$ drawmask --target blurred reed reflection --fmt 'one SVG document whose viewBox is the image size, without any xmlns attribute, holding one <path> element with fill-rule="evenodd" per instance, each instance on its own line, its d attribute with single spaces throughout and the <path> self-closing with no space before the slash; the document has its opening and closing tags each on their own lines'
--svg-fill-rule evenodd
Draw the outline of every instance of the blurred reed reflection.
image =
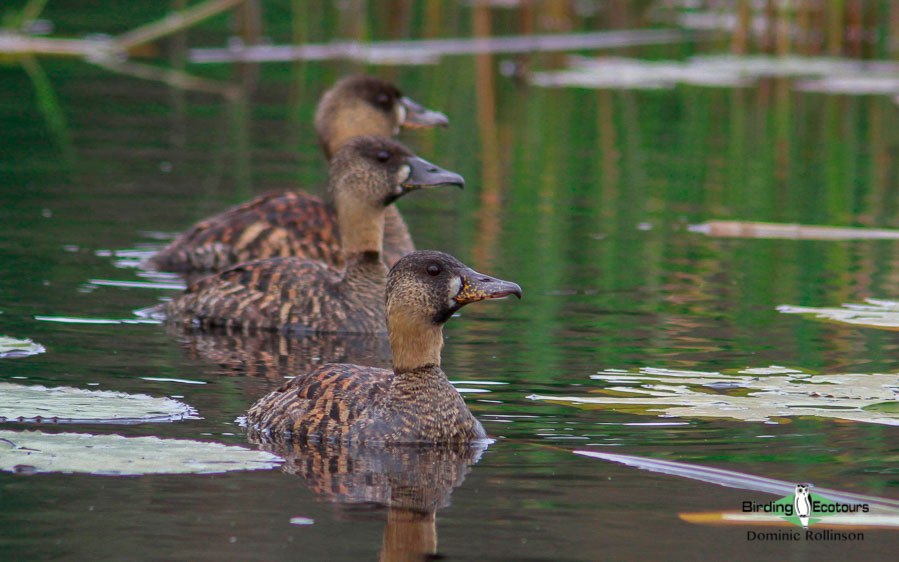
<svg viewBox="0 0 899 562">
<path fill-rule="evenodd" d="M 248 438 L 250 442 L 285 459 L 282 469 L 286 473 L 298 475 L 321 500 L 333 502 L 343 516 L 349 517 L 361 507 L 370 509 L 387 508 L 388 512 L 379 559 L 383 561 L 418 560 L 433 559 L 437 551 L 436 511 L 448 505 L 453 490 L 461 485 L 486 448 L 486 443 L 414 445 L 348 445 L 324 442 L 270 443 L 261 433 L 250 430 Z"/>
<path fill-rule="evenodd" d="M 488 268 L 494 259 L 501 218 L 500 207 L 502 195 L 501 166 L 496 111 L 496 88 L 493 56 L 488 53 L 481 53 L 474 56 L 476 76 L 475 86 L 476 109 L 480 146 L 481 173 L 480 178 L 480 204 L 477 214 L 478 234 L 473 251 L 474 266 L 480 268 Z M 491 36 L 491 22 L 490 11 L 485 3 L 476 3 L 472 10 L 472 22 L 475 37 L 484 38 Z"/>
</svg>

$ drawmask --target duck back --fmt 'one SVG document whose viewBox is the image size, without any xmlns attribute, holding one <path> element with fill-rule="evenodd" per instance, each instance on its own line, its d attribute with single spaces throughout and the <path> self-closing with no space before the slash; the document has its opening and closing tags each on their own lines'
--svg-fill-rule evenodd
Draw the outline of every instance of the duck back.
<svg viewBox="0 0 899 562">
<path fill-rule="evenodd" d="M 398 375 L 390 370 L 347 364 L 327 364 L 294 379 L 260 400 L 248 412 L 247 419 L 254 431 L 262 432 L 272 441 L 317 440 L 372 443 L 469 442 L 486 438 L 484 429 L 439 367 L 431 365 Z"/>
<path fill-rule="evenodd" d="M 308 332 L 384 332 L 386 328 L 381 293 L 387 268 L 377 259 L 353 269 L 353 276 L 342 276 L 340 272 L 319 262 L 288 257 L 251 261 L 199 280 L 188 288 L 187 292 L 168 304 L 166 314 L 170 321 L 207 328 L 239 329 L 249 332 L 257 330 L 280 330 L 297 333 Z"/>
<path fill-rule="evenodd" d="M 282 191 L 267 194 L 235 207 L 195 225 L 153 256 L 149 262 L 156 269 L 181 273 L 192 277 L 221 271 L 251 260 L 287 256 L 319 261 L 336 268 L 344 267 L 337 217 L 333 206 L 319 198 L 302 192 Z M 383 257 L 388 267 L 415 249 L 408 230 L 396 207 L 386 208 L 384 226 Z"/>
</svg>

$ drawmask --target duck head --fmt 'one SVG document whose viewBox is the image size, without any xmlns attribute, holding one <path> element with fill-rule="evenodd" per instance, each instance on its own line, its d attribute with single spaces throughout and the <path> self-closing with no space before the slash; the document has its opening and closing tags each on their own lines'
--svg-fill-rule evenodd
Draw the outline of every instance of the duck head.
<svg viewBox="0 0 899 562">
<path fill-rule="evenodd" d="M 344 252 L 376 251 L 380 253 L 383 234 L 383 218 L 386 208 L 400 197 L 415 190 L 448 185 L 464 188 L 464 179 L 460 175 L 437 166 L 417 156 L 400 143 L 382 136 L 359 136 L 351 139 L 338 150 L 331 162 L 329 174 L 329 194 L 336 208 Z"/>
<path fill-rule="evenodd" d="M 395 136 L 401 128 L 429 128 L 439 126 L 448 126 L 449 120 L 444 114 L 424 107 L 405 96 L 393 85 L 379 78 L 359 75 L 345 78 L 339 81 L 321 97 L 315 116 L 315 127 L 319 142 L 327 158 L 331 158 L 346 141 L 354 136 L 375 134 L 385 136 Z"/>
<path fill-rule="evenodd" d="M 386 305 L 388 326 L 395 369 L 412 369 L 429 364 L 439 365 L 442 342 L 442 327 L 454 313 L 467 304 L 488 299 L 498 299 L 513 295 L 521 299 L 522 290 L 517 284 L 482 274 L 470 268 L 451 255 L 435 251 L 417 251 L 401 258 L 389 272 L 386 290 Z"/>
</svg>

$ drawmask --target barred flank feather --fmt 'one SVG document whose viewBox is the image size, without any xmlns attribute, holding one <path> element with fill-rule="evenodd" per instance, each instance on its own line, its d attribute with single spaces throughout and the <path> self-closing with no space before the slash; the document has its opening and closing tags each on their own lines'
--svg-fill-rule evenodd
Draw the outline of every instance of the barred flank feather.
<svg viewBox="0 0 899 562">
<path fill-rule="evenodd" d="M 169 303 L 166 312 L 171 321 L 208 328 L 222 327 L 247 331 L 285 329 L 299 331 L 326 332 L 386 332 L 383 302 L 383 291 L 387 270 L 376 254 L 363 254 L 353 259 L 347 270 L 356 274 L 343 277 L 336 271 L 320 263 L 294 258 L 275 258 L 248 262 L 194 283 L 185 294 Z"/>
<path fill-rule="evenodd" d="M 322 438 L 330 441 L 406 443 L 419 442 L 468 442 L 486 437 L 483 427 L 466 406 L 461 396 L 449 382 L 438 365 L 426 365 L 398 376 L 390 370 L 346 364 L 328 364 L 295 378 L 253 405 L 247 415 L 248 422 L 258 430 L 266 430 L 269 439 L 275 441 L 318 439 Z"/>
</svg>

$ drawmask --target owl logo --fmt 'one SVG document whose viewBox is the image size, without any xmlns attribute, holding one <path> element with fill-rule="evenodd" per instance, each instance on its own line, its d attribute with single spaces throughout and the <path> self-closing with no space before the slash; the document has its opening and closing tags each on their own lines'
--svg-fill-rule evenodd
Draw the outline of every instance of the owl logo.
<svg viewBox="0 0 899 562">
<path fill-rule="evenodd" d="M 811 514 L 811 505 L 809 496 L 810 492 L 809 491 L 810 487 L 809 484 L 797 484 L 795 489 L 794 500 L 794 513 L 798 516 L 803 527 L 808 527 L 809 523 L 809 518 Z"/>
</svg>

